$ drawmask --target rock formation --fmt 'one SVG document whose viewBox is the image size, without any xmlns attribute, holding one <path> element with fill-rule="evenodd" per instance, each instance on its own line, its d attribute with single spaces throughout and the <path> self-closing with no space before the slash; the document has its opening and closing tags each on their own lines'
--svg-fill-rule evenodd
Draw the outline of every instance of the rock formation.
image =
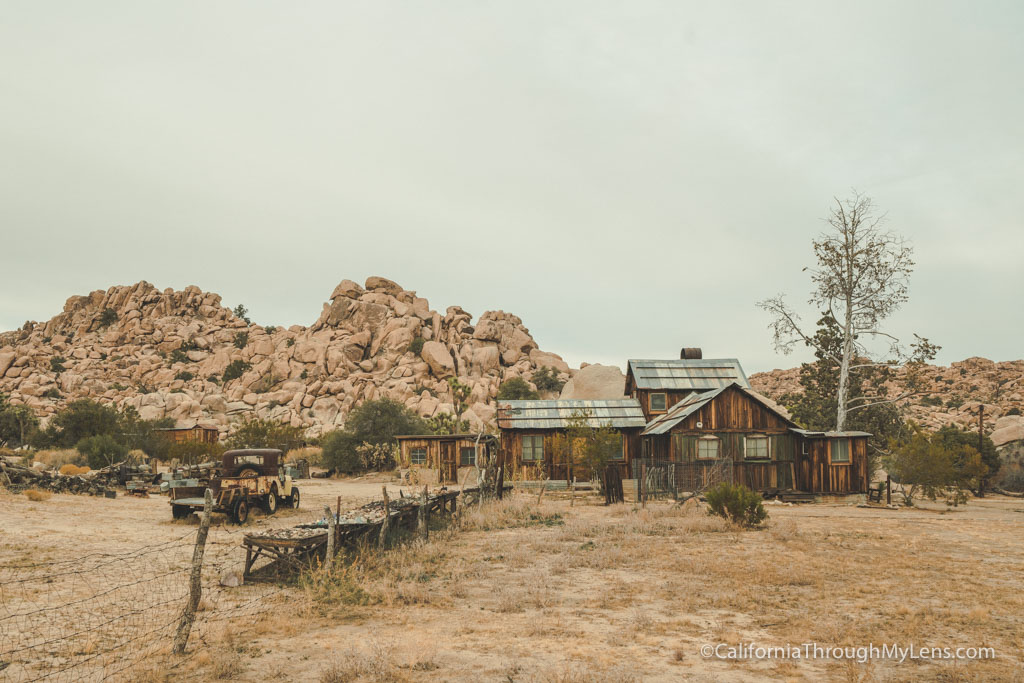
<svg viewBox="0 0 1024 683">
<path fill-rule="evenodd" d="M 390 396 L 425 417 L 454 410 L 448 378 L 455 377 L 472 388 L 468 409 L 463 415 L 476 429 L 494 420 L 493 401 L 500 383 L 515 376 L 529 380 L 540 366 L 554 367 L 563 381 L 573 374 L 558 355 L 541 351 L 518 316 L 499 311 L 487 311 L 473 324 L 473 315 L 454 305 L 442 314 L 431 309 L 427 300 L 382 277 L 370 277 L 363 286 L 345 279 L 335 288 L 318 319 L 309 327 L 272 328 L 245 322 L 221 305 L 221 296 L 190 286 L 181 291 L 159 290 L 145 282 L 69 298 L 61 314 L 44 323 L 27 323 L 20 330 L 0 334 L 0 392 L 34 409 L 44 420 L 68 401 L 85 397 L 121 406 L 132 405 L 147 419 L 170 417 L 181 423 L 215 424 L 226 433 L 239 418 L 251 416 L 283 421 L 302 428 L 312 437 L 342 425 L 351 407 L 365 400 Z M 241 373 L 225 381 L 225 371 Z"/>
</svg>

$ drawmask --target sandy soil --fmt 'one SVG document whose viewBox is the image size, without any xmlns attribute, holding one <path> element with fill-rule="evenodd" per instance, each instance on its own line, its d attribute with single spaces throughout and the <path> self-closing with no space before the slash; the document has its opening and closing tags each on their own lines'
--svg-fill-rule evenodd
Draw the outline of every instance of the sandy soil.
<svg viewBox="0 0 1024 683">
<path fill-rule="evenodd" d="M 495 508 L 472 511 L 447 530 L 435 530 L 429 542 L 405 543 L 381 555 L 365 554 L 333 575 L 283 590 L 272 612 L 197 641 L 192 659 L 174 672 L 174 679 L 392 680 L 543 681 L 625 680 L 1024 680 L 1021 652 L 1024 645 L 1024 500 L 993 497 L 951 510 L 936 505 L 910 510 L 865 509 L 844 503 L 768 507 L 771 517 L 765 530 L 745 531 L 732 528 L 698 508 L 656 502 L 641 510 L 632 504 L 605 508 L 594 498 L 570 502 L 549 493 L 539 506 L 534 495 L 519 495 Z M 165 498 L 111 500 L 61 495 L 35 504 L 18 495 L 0 495 L 0 563 L 57 559 L 93 551 L 126 551 L 190 529 L 190 522 L 172 522 Z M 898 645 L 995 648 L 994 661 L 874 660 L 862 663 L 832 659 L 715 660 L 701 657 L 702 644 L 797 646 L 810 642 L 826 646 Z M 316 517 L 324 504 L 352 507 L 380 495 L 380 480 L 336 481 L 303 481 L 303 509 L 252 519 L 246 529 L 288 525 Z M 243 531 L 222 521 L 213 528 L 210 539 L 229 548 Z M 139 670 L 137 678 L 162 678 L 161 669 Z"/>
</svg>

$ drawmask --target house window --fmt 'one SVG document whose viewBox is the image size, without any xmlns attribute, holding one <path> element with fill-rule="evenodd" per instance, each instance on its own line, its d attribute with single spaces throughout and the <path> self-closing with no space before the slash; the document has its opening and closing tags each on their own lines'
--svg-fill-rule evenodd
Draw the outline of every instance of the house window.
<svg viewBox="0 0 1024 683">
<path fill-rule="evenodd" d="M 523 451 L 522 461 L 542 461 L 544 457 L 543 435 L 525 435 L 522 437 Z"/>
<path fill-rule="evenodd" d="M 460 450 L 460 466 L 474 466 L 476 463 L 476 451 L 475 447 L 469 446 L 463 446 Z"/>
<path fill-rule="evenodd" d="M 769 447 L 768 437 L 761 435 L 745 436 L 745 459 L 766 459 L 770 458 Z"/>
<path fill-rule="evenodd" d="M 850 447 L 848 439 L 833 439 L 831 442 L 831 462 L 837 464 L 848 464 L 850 461 Z"/>
<path fill-rule="evenodd" d="M 652 393 L 649 397 L 649 410 L 652 412 L 666 411 L 667 399 L 667 395 L 664 393 Z"/>
<path fill-rule="evenodd" d="M 624 460 L 624 440 L 622 434 L 617 434 L 617 449 L 608 457 L 612 460 Z"/>
<path fill-rule="evenodd" d="M 410 451 L 410 460 L 411 464 L 426 464 L 426 448 L 412 448 Z"/>
<path fill-rule="evenodd" d="M 698 459 L 717 459 L 719 451 L 719 439 L 716 437 L 703 437 L 697 440 L 697 455 Z"/>
</svg>

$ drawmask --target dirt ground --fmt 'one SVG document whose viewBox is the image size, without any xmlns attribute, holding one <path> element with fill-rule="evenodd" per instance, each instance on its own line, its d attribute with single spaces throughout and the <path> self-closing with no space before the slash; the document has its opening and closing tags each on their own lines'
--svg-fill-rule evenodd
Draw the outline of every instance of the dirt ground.
<svg viewBox="0 0 1024 683">
<path fill-rule="evenodd" d="M 539 505 L 536 494 L 520 494 L 492 507 L 468 510 L 453 524 L 433 530 L 429 541 L 404 542 L 384 553 L 358 553 L 329 576 L 317 576 L 281 591 L 271 611 L 195 644 L 203 651 L 173 673 L 174 680 L 234 679 L 431 681 L 826 680 L 1024 680 L 1024 500 L 992 497 L 950 510 L 941 505 L 897 510 L 859 508 L 847 501 L 793 506 L 771 505 L 765 530 L 734 529 L 697 506 L 655 502 L 643 510 L 631 503 L 605 508 L 596 497 L 570 500 L 548 493 Z M 100 499 L 66 494 L 35 503 L 20 495 L 0 494 L 0 564 L 63 558 L 77 553 L 126 551 L 187 530 L 194 522 L 172 520 L 165 497 Z M 701 646 L 717 646 L 723 658 L 742 647 L 803 645 L 836 646 L 992 647 L 995 659 L 965 660 L 872 658 L 865 662 L 828 658 L 719 659 L 702 656 Z M 245 529 L 295 524 L 321 515 L 323 504 L 353 507 L 380 495 L 381 480 L 303 481 L 303 509 L 252 518 Z M 229 550 L 244 530 L 219 520 L 210 539 Z M 162 678 L 159 669 L 139 673 L 139 678 Z"/>
</svg>

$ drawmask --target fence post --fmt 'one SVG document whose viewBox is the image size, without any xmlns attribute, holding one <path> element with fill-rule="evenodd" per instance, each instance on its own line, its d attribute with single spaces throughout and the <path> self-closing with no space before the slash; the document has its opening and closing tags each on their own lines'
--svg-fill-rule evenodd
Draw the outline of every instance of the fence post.
<svg viewBox="0 0 1024 683">
<path fill-rule="evenodd" d="M 327 544 L 325 562 L 325 567 L 330 571 L 333 561 L 334 552 L 336 537 L 336 528 L 337 520 L 329 505 L 325 505 L 324 510 L 327 517 L 328 532 L 327 537 Z"/>
<path fill-rule="evenodd" d="M 429 537 L 428 524 L 428 488 L 425 484 L 422 494 L 422 498 L 419 510 L 418 521 L 418 525 L 420 534 L 425 540 Z"/>
<path fill-rule="evenodd" d="M 886 485 L 886 502 L 887 506 L 891 504 L 891 476 L 887 474 Z"/>
<path fill-rule="evenodd" d="M 645 482 L 646 472 L 646 464 L 643 462 L 641 462 L 640 474 L 640 478 L 638 481 L 638 491 L 640 491 L 639 496 L 642 508 L 646 506 L 646 493 L 643 489 L 643 487 L 640 482 Z"/>
<path fill-rule="evenodd" d="M 175 655 L 184 653 L 200 600 L 202 591 L 202 565 L 209 528 L 212 506 L 212 494 L 210 489 L 206 489 L 204 499 L 204 509 L 196 539 L 193 555 L 190 579 L 190 588 L 189 597 L 177 629 L 172 650 Z"/>
<path fill-rule="evenodd" d="M 384 508 L 384 515 L 378 539 L 378 548 L 382 550 L 384 549 L 389 528 L 389 497 L 387 492 L 386 485 L 382 485 L 382 489 Z"/>
</svg>

